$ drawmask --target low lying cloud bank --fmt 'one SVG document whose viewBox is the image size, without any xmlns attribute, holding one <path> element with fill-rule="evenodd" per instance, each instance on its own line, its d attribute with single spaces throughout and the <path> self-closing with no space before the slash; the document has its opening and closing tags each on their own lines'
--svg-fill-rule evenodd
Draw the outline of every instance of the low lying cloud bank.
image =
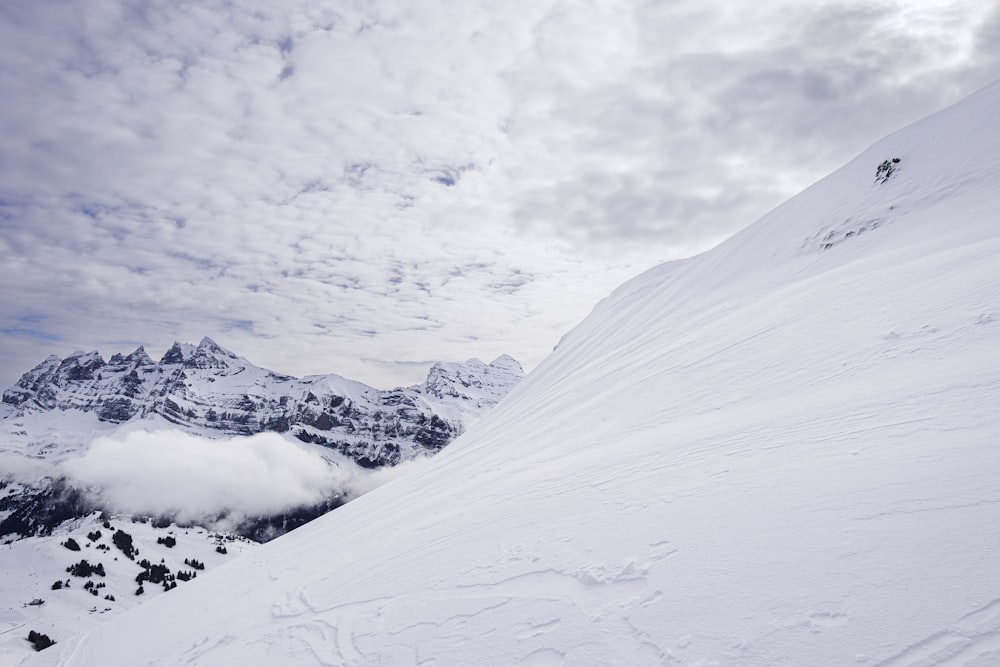
<svg viewBox="0 0 1000 667">
<path fill-rule="evenodd" d="M 85 455 L 62 463 L 62 472 L 73 485 L 86 489 L 102 505 L 113 511 L 133 515 L 168 516 L 182 522 L 216 524 L 221 517 L 238 522 L 244 518 L 274 515 L 313 505 L 338 497 L 345 501 L 369 491 L 403 472 L 407 466 L 389 471 L 369 471 L 334 453 L 326 456 L 315 449 L 299 445 L 273 433 L 230 439 L 209 439 L 174 430 L 136 431 L 94 441 Z"/>
</svg>

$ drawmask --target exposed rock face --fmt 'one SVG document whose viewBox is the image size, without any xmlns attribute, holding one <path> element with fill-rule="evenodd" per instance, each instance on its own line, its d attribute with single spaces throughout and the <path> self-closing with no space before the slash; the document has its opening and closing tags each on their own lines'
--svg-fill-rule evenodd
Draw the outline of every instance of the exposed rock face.
<svg viewBox="0 0 1000 667">
<path fill-rule="evenodd" d="M 2 402 L 14 407 L 18 413 L 58 410 L 74 410 L 93 413 L 102 421 L 119 423 L 156 414 L 184 428 L 203 429 L 223 435 L 247 435 L 266 431 L 289 432 L 301 440 L 330 447 L 368 467 L 393 465 L 423 453 L 441 449 L 495 404 L 524 376 L 517 361 L 505 355 L 488 364 L 475 359 L 462 363 L 435 363 L 423 384 L 383 391 L 336 375 L 310 376 L 300 379 L 261 369 L 205 337 L 198 346 L 175 342 L 157 363 L 140 347 L 129 355 L 113 354 L 107 362 L 97 352 L 75 353 L 63 360 L 51 355 L 3 393 Z"/>
</svg>

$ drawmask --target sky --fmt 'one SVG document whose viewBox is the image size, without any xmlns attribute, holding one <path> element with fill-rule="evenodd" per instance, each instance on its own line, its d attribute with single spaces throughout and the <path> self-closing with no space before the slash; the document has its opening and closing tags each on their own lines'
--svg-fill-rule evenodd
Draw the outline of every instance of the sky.
<svg viewBox="0 0 1000 667">
<path fill-rule="evenodd" d="M 988 85 L 1000 70 L 1000 3 L 975 0 L 738 3 L 685 0 L 510 0 L 503 2 L 306 1 L 4 0 L 0 10 L 0 387 L 48 356 L 76 351 L 129 352 L 141 343 L 156 358 L 175 340 L 196 342 L 206 335 L 259 365 L 293 375 L 336 373 L 384 388 L 421 381 L 431 362 L 510 354 L 532 369 L 613 287 L 655 264 L 705 251 L 851 158 L 879 138 Z"/>
</svg>

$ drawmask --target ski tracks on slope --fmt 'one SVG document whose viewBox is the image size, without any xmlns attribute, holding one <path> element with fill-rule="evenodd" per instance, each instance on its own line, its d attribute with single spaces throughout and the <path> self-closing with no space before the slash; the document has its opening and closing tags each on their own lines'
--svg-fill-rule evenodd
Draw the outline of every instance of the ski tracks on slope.
<svg viewBox="0 0 1000 667">
<path fill-rule="evenodd" d="M 909 646 L 900 652 L 877 663 L 872 667 L 954 667 L 978 665 L 983 667 L 1000 664 L 1000 599 L 995 599 L 978 609 L 962 617 L 950 627 L 944 628 Z"/>
<path fill-rule="evenodd" d="M 627 619 L 630 608 L 658 603 L 665 594 L 648 586 L 649 567 L 675 553 L 667 541 L 649 545 L 650 551 L 644 562 L 634 558 L 617 564 L 591 563 L 573 570 L 539 569 L 496 580 L 375 598 L 326 607 L 316 606 L 304 589 L 297 589 L 271 607 L 271 616 L 281 629 L 273 629 L 296 642 L 323 667 L 389 664 L 403 653 L 417 665 L 443 664 L 422 654 L 421 639 L 437 636 L 439 645 L 425 649 L 441 659 L 441 640 L 456 646 L 479 641 L 495 632 L 510 638 L 511 655 L 492 655 L 493 660 L 522 667 L 547 667 L 569 664 L 564 640 L 550 645 L 545 639 L 581 619 L 591 626 L 594 639 L 621 664 L 651 664 L 669 660 L 669 653 Z M 366 638 L 395 638 L 374 652 L 365 648 Z M 388 656 L 383 648 L 392 648 Z"/>
</svg>

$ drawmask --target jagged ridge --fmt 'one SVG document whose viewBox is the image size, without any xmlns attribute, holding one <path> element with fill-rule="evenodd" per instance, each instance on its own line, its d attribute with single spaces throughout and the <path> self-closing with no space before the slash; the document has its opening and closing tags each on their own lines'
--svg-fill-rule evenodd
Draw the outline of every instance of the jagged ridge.
<svg viewBox="0 0 1000 667">
<path fill-rule="evenodd" d="M 435 453 L 461 433 L 467 426 L 492 407 L 524 376 L 520 364 L 505 354 L 488 365 L 474 358 L 464 363 L 435 363 L 423 384 L 384 391 L 335 375 L 316 375 L 300 379 L 257 367 L 206 337 L 197 346 L 175 342 L 157 363 L 140 347 L 126 356 L 115 354 L 106 362 L 98 352 L 74 353 L 63 360 L 53 355 L 23 375 L 15 385 L 3 393 L 2 402 L 16 408 L 16 415 L 39 411 L 72 410 L 95 414 L 102 422 L 123 423 L 133 419 L 159 416 L 183 428 L 203 430 L 220 435 L 248 435 L 265 431 L 289 432 L 303 441 L 331 447 L 366 467 L 393 465 L 427 452 Z"/>
</svg>

